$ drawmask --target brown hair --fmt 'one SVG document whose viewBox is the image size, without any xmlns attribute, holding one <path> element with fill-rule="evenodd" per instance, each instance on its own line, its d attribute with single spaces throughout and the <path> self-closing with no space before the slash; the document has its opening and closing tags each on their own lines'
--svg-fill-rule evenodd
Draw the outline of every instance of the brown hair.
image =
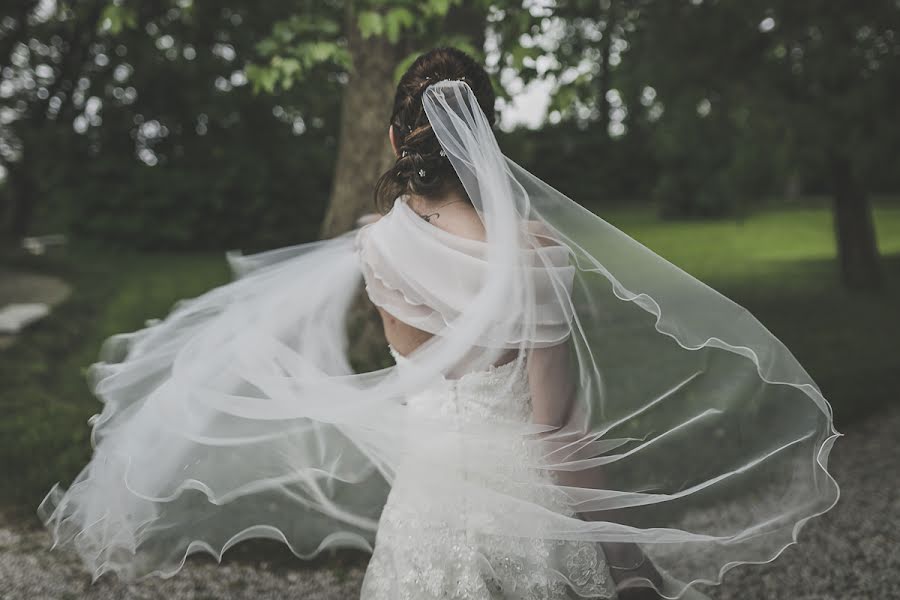
<svg viewBox="0 0 900 600">
<path fill-rule="evenodd" d="M 375 205 L 382 213 L 390 209 L 395 198 L 405 193 L 428 196 L 443 193 L 454 187 L 465 193 L 459 180 L 447 157 L 440 155 L 441 148 L 424 111 L 422 100 L 423 93 L 431 84 L 444 79 L 462 80 L 470 86 L 491 125 L 495 122 L 495 95 L 489 76 L 483 67 L 470 56 L 455 47 L 435 48 L 418 57 L 400 79 L 396 92 L 390 122 L 393 127 L 396 144 L 400 153 L 394 165 L 379 178 L 374 191 Z"/>
</svg>

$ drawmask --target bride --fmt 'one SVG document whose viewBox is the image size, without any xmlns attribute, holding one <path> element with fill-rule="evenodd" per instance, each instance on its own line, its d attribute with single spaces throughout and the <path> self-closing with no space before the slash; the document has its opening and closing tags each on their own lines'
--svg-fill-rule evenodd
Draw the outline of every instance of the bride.
<svg viewBox="0 0 900 600">
<path fill-rule="evenodd" d="M 698 596 L 737 564 L 769 562 L 795 541 L 804 523 L 835 505 L 839 491 L 826 466 L 836 433 L 828 401 L 787 349 L 747 311 L 661 258 L 504 157 L 493 134 L 494 96 L 487 73 L 468 56 L 450 47 L 421 55 L 399 81 L 388 132 L 397 160 L 374 190 L 379 211 L 357 230 L 333 239 L 250 255 L 228 254 L 236 280 L 175 306 L 167 318 L 107 340 L 90 372 L 90 385 L 105 407 L 91 420 L 94 457 L 67 490 L 55 485 L 38 508 L 57 545 L 73 547 L 95 579 L 109 570 L 126 579 L 178 573 L 188 554 L 204 550 L 217 557 L 237 542 L 254 537 L 278 538 L 302 559 L 339 546 L 373 552 L 360 594 L 364 600 L 626 598 L 640 589 L 669 598 Z M 395 367 L 355 374 L 347 359 L 346 315 L 360 284 L 380 314 Z"/>
</svg>

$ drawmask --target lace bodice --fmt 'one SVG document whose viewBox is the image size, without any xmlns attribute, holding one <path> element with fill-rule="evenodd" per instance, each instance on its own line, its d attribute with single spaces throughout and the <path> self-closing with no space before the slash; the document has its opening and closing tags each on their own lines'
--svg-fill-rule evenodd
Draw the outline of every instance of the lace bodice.
<svg viewBox="0 0 900 600">
<path fill-rule="evenodd" d="M 476 482 L 493 492 L 537 502 L 552 511 L 569 514 L 564 500 L 551 486 L 551 477 L 546 470 L 535 469 L 532 449 L 520 436 L 499 434 L 488 448 L 459 442 L 458 436 L 443 441 L 440 436 L 415 438 L 421 446 L 410 450 L 411 459 L 398 471 L 379 525 L 375 549 L 362 590 L 362 600 L 569 600 L 574 592 L 580 598 L 615 598 L 615 589 L 601 548 L 596 544 L 484 533 L 484 526 L 499 517 L 478 498 L 467 494 L 467 485 Z M 504 365 L 467 373 L 458 379 L 443 378 L 407 399 L 410 419 L 440 417 L 464 430 L 468 426 L 492 420 L 527 421 L 532 411 L 525 364 L 513 361 Z M 415 361 L 390 349 L 399 369 L 415 368 Z M 451 455 L 446 471 L 436 474 L 433 469 Z"/>
<path fill-rule="evenodd" d="M 442 377 L 432 386 L 408 398 L 407 403 L 410 410 L 417 413 L 429 413 L 433 415 L 461 417 L 466 420 L 489 419 L 509 419 L 524 423 L 531 417 L 531 403 L 526 370 L 523 363 L 515 360 L 499 366 L 490 367 L 486 370 L 469 372 L 458 378 Z M 413 361 L 397 352 L 394 348 L 388 347 L 399 369 L 414 368 Z"/>
</svg>

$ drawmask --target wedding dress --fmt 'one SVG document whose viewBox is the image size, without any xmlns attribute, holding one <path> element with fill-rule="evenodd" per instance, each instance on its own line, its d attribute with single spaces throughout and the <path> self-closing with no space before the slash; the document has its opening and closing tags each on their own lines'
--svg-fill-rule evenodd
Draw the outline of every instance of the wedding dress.
<svg viewBox="0 0 900 600">
<path fill-rule="evenodd" d="M 74 548 L 95 578 L 110 570 L 125 579 L 178 573 L 188 555 L 202 550 L 218 557 L 241 539 L 278 538 L 304 559 L 330 548 L 356 548 L 374 553 L 363 586 L 363 598 L 553 599 L 613 597 L 625 587 L 646 586 L 669 598 L 703 597 L 701 586 L 720 583 L 725 572 L 739 564 L 770 562 L 797 540 L 804 523 L 835 506 L 840 492 L 826 465 L 837 434 L 828 401 L 786 347 L 748 312 L 577 204 L 504 156 L 472 91 L 464 82 L 443 80 L 426 88 L 422 103 L 441 149 L 454 168 L 485 227 L 483 241 L 450 234 L 419 218 L 401 197 L 379 221 L 338 238 L 246 256 L 228 255 L 236 280 L 175 306 L 167 317 L 106 341 L 88 379 L 104 410 L 91 420 L 94 456 L 67 490 L 55 485 L 38 508 L 57 545 Z M 392 368 L 355 374 L 347 359 L 347 313 L 362 281 L 372 302 L 397 319 L 434 335 Z"/>
<path fill-rule="evenodd" d="M 617 595 L 601 548 L 598 544 L 480 534 L 477 528 L 447 526 L 457 519 L 476 521 L 489 518 L 478 505 L 468 501 L 463 489 L 423 487 L 419 473 L 431 463 L 422 454 L 449 451 L 460 455 L 458 477 L 478 477 L 480 473 L 491 473 L 481 484 L 494 490 L 515 495 L 522 477 L 548 486 L 547 473 L 525 467 L 522 458 L 528 447 L 512 436 L 499 449 L 496 445 L 489 454 L 464 447 L 446 447 L 432 439 L 426 445 L 408 450 L 408 464 L 401 465 L 381 517 L 373 555 L 362 586 L 363 600 L 561 600 L 573 598 L 612 598 Z M 526 370 L 516 360 L 498 367 L 468 373 L 457 379 L 441 379 L 437 384 L 410 397 L 407 403 L 411 420 L 449 414 L 463 429 L 467 423 L 509 418 L 526 423 L 532 415 Z M 548 494 L 527 499 L 562 513 L 569 509 L 563 499 Z M 390 349 L 400 368 L 413 368 L 412 361 Z M 570 595 L 569 581 L 573 584 L 575 596 Z"/>
</svg>

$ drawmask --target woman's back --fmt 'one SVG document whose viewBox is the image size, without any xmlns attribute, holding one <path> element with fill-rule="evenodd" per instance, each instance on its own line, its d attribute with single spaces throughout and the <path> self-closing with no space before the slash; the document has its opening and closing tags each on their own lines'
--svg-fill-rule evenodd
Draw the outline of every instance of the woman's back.
<svg viewBox="0 0 900 600">
<path fill-rule="evenodd" d="M 423 196 L 408 196 L 407 205 L 425 221 L 433 226 L 463 238 L 484 241 L 485 237 L 484 226 L 475 209 L 467 199 L 456 191 L 437 198 L 427 198 Z M 392 348 L 401 355 L 407 356 L 433 336 L 433 334 L 402 321 L 383 308 L 376 305 L 382 320 L 385 337 Z M 442 264 L 431 265 L 436 271 L 440 271 Z"/>
</svg>

